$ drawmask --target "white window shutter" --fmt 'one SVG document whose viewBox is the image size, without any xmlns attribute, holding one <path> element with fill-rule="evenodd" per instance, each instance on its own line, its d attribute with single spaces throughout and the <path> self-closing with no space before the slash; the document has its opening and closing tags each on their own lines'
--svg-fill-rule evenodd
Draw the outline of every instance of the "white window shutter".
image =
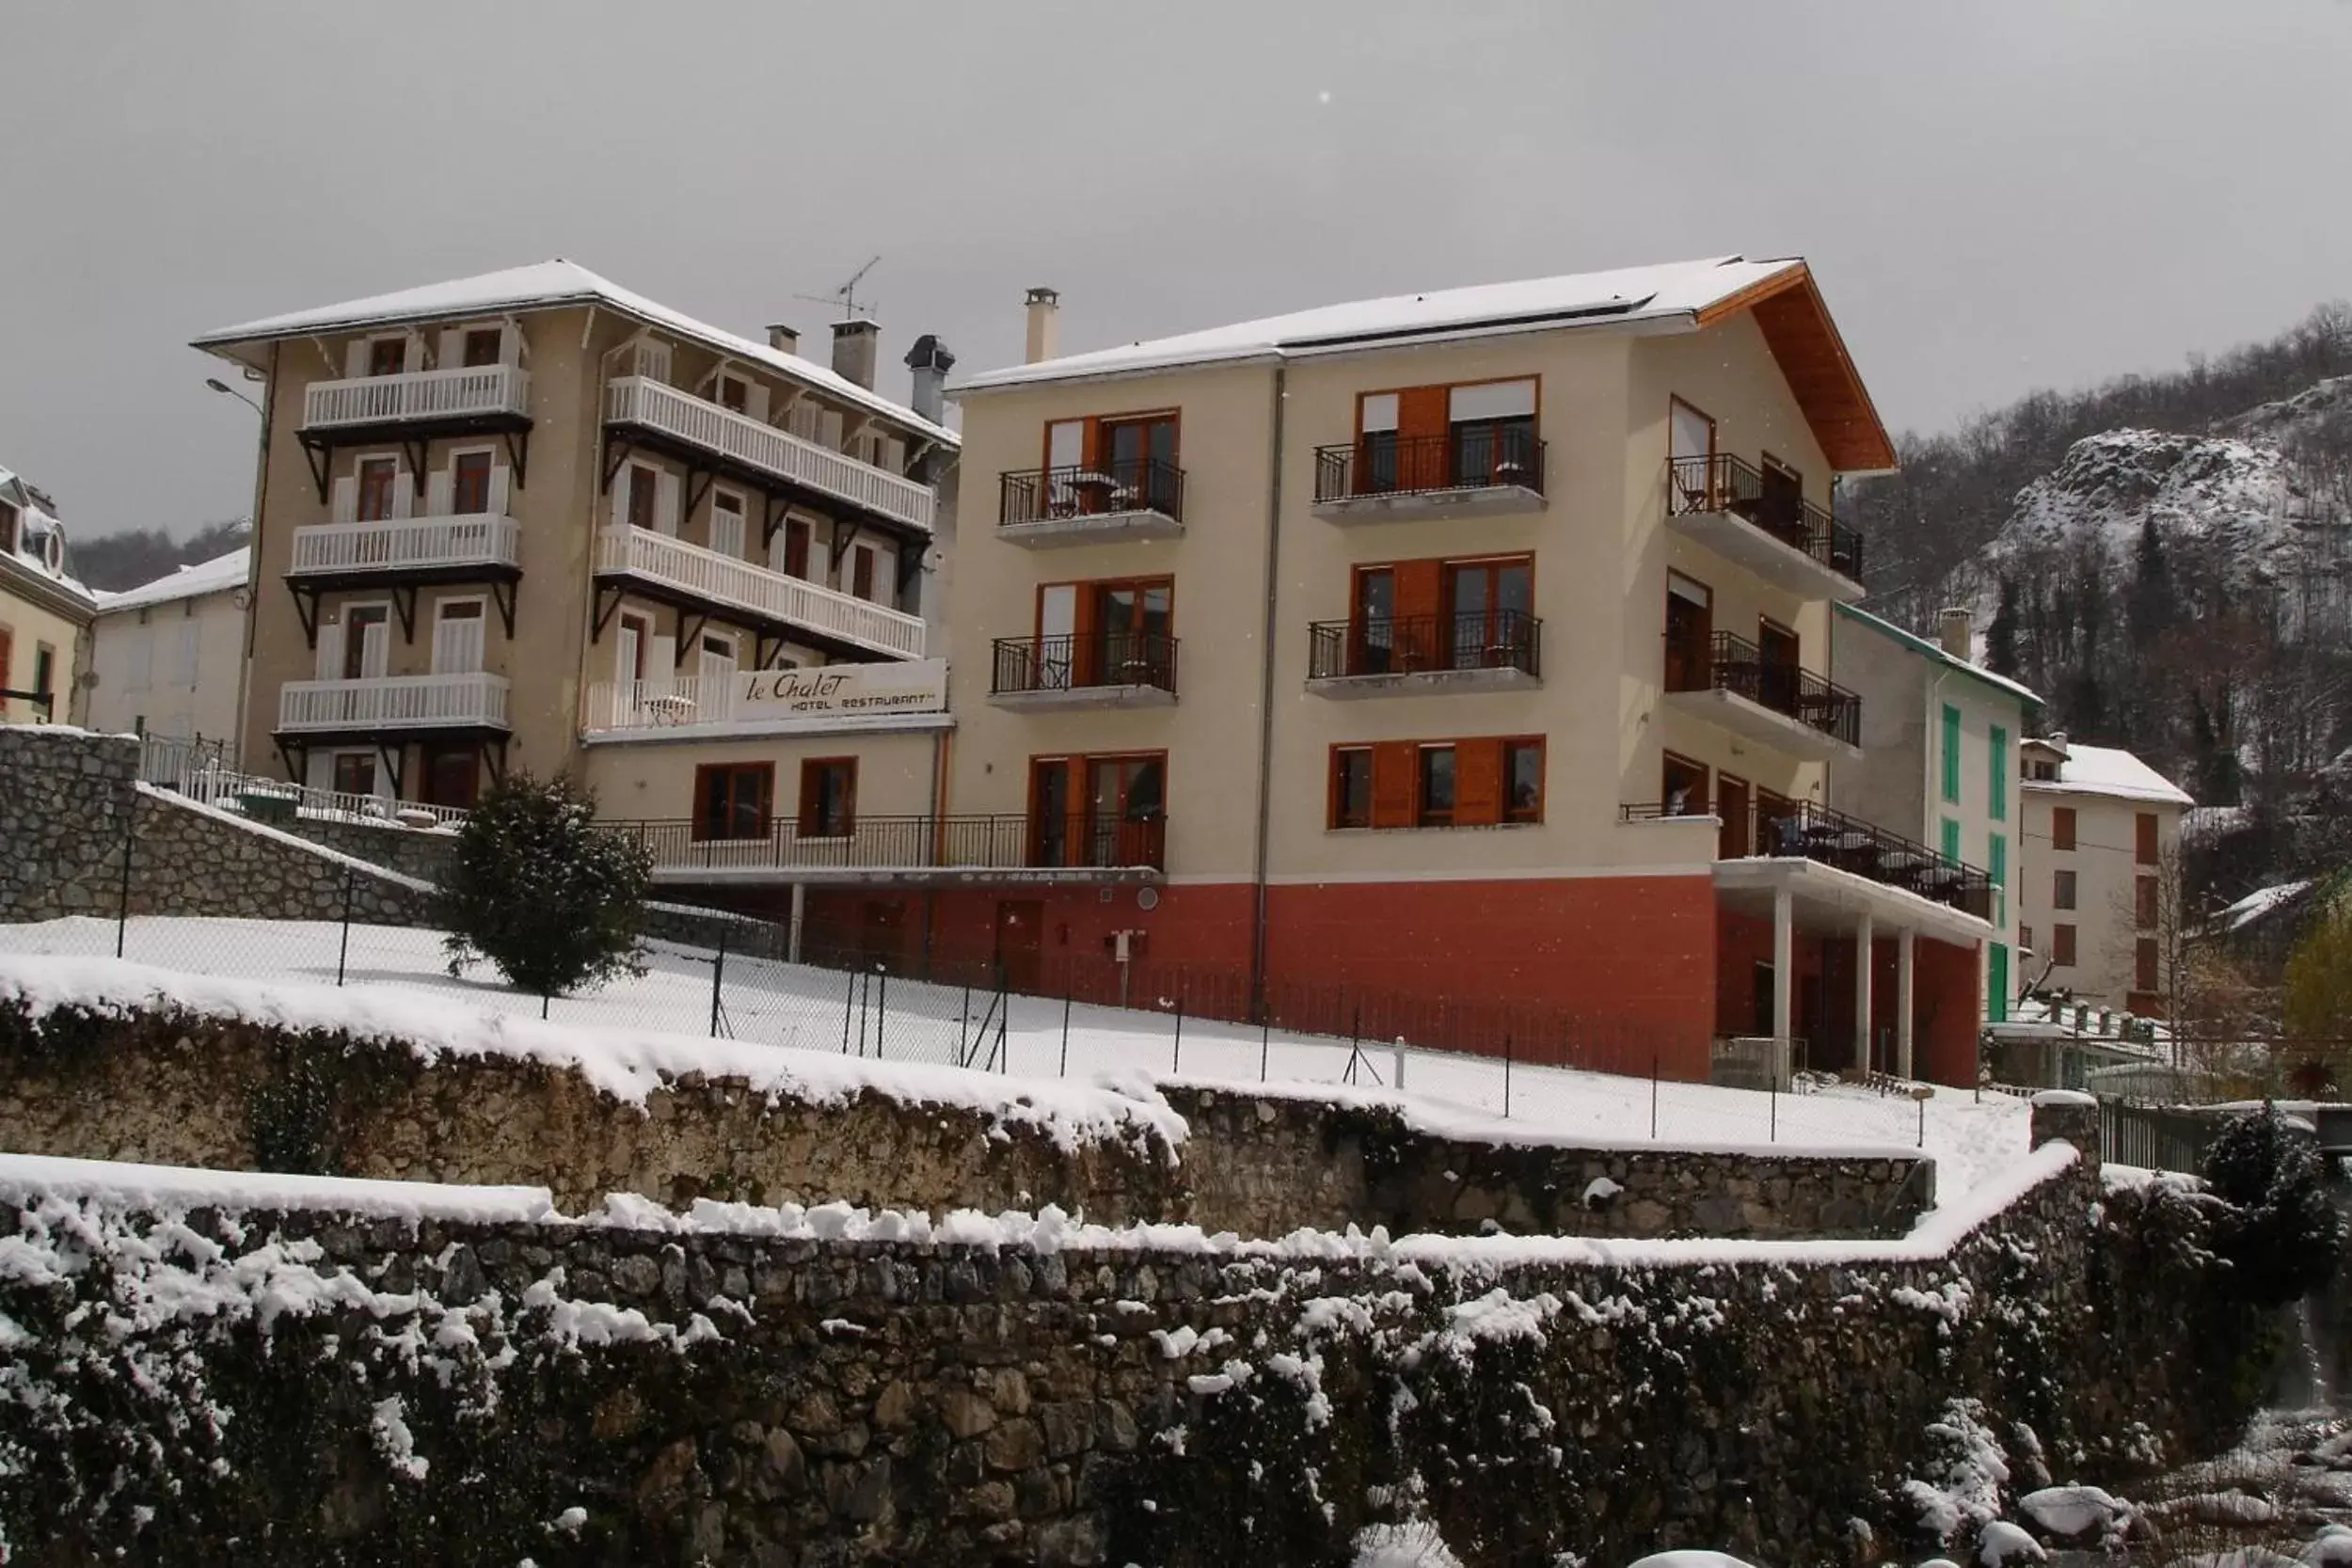
<svg viewBox="0 0 2352 1568">
<path fill-rule="evenodd" d="M 822 415 L 820 443 L 831 450 L 839 451 L 842 445 L 845 423 L 844 416 L 837 410 L 828 410 Z"/>
<path fill-rule="evenodd" d="M 764 423 L 767 420 L 770 404 L 770 391 L 765 386 L 755 383 L 748 388 L 746 403 L 746 412 L 750 418 Z"/>
<path fill-rule="evenodd" d="M 637 678 L 638 659 L 638 632 L 634 626 L 624 625 L 618 627 L 615 641 L 615 681 L 624 684 L 634 682 Z"/>
<path fill-rule="evenodd" d="M 657 634 L 650 639 L 650 650 L 646 662 L 648 681 L 667 681 L 674 676 L 677 661 L 676 640 L 675 636 L 665 636 Z"/>
<path fill-rule="evenodd" d="M 456 327 L 447 327 L 440 331 L 436 364 L 438 369 L 459 368 L 463 359 L 464 329 Z"/>
<path fill-rule="evenodd" d="M 357 477 L 345 475 L 333 480 L 331 518 L 335 523 L 350 523 L 356 519 L 357 499 Z"/>
<path fill-rule="evenodd" d="M 318 626 L 315 666 L 315 678 L 322 680 L 341 679 L 343 657 L 343 626 L 339 620 L 323 624 Z"/>
<path fill-rule="evenodd" d="M 628 468 L 625 465 L 621 471 L 614 476 L 608 489 L 609 512 L 609 525 L 615 528 L 625 527 L 628 520 L 628 503 L 631 479 Z"/>
<path fill-rule="evenodd" d="M 345 376 L 354 379 L 364 377 L 368 372 L 371 342 L 363 336 L 349 342 L 346 347 Z"/>
<path fill-rule="evenodd" d="M 390 500 L 391 517 L 405 520 L 414 515 L 415 487 L 412 474 L 403 467 L 395 469 Z"/>
<path fill-rule="evenodd" d="M 655 509 L 657 530 L 663 534 L 675 536 L 678 532 L 680 494 L 678 477 L 673 472 L 663 470 L 658 476 Z"/>
<path fill-rule="evenodd" d="M 389 647 L 389 620 L 377 620 L 368 623 L 362 629 L 361 671 L 363 678 L 375 679 L 385 677 L 388 668 Z"/>
<path fill-rule="evenodd" d="M 505 366 L 517 367 L 521 364 L 524 346 L 519 324 L 512 322 L 501 324 L 501 336 L 500 362 Z"/>
<path fill-rule="evenodd" d="M 404 361 L 405 371 L 411 372 L 422 371 L 425 367 L 428 341 L 421 329 L 411 329 L 405 335 L 407 344 Z"/>
<path fill-rule="evenodd" d="M 493 516 L 504 516 L 508 515 L 510 502 L 510 469 L 507 464 L 494 464 L 489 487 L 488 511 Z"/>
<path fill-rule="evenodd" d="M 453 483 L 452 471 L 446 467 L 434 470 L 428 475 L 426 515 L 438 517 L 451 515 L 453 503 Z"/>
</svg>

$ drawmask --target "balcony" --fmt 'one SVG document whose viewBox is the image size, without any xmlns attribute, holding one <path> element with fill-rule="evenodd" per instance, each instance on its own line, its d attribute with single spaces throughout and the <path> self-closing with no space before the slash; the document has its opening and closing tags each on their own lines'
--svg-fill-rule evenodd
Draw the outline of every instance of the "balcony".
<svg viewBox="0 0 2352 1568">
<path fill-rule="evenodd" d="M 1344 698 L 1533 688 L 1540 685 L 1540 618 L 1518 611 L 1467 612 L 1450 616 L 1387 617 L 1314 623 L 1310 626 L 1309 691 L 1325 697 Z"/>
<path fill-rule="evenodd" d="M 1349 443 L 1315 449 L 1314 515 L 1339 522 L 1438 515 L 1498 515 L 1536 512 L 1544 507 L 1546 444 L 1525 430 L 1470 426 L 1445 435 L 1409 437 L 1375 434 Z"/>
<path fill-rule="evenodd" d="M 420 732 L 507 731 L 508 682 L 504 676 L 477 673 L 290 682 L 281 685 L 278 729 L 280 734 L 313 736 L 330 734 L 372 737 Z"/>
<path fill-rule="evenodd" d="M 675 882 L 723 881 L 837 883 L 904 881 L 925 884 L 1151 880 L 1165 868 L 1165 818 L 1088 825 L 1075 835 L 1041 832 L 1024 815 L 857 816 L 833 832 L 803 832 L 796 820 L 773 818 L 750 834 L 707 837 L 706 825 L 681 819 L 605 823 L 647 847 L 657 879 Z"/>
<path fill-rule="evenodd" d="M 1803 499 L 1793 479 L 1761 470 L 1737 456 L 1721 452 L 1711 457 L 1673 458 L 1669 463 L 1668 526 L 1677 533 L 1750 570 L 1776 587 L 1809 600 L 1857 601 L 1865 595 L 1862 582 L 1863 541 L 1858 531 L 1836 522 L 1829 513 Z"/>
<path fill-rule="evenodd" d="M 453 432 L 467 429 L 510 429 L 528 422 L 529 373 L 517 368 L 504 365 L 441 370 L 312 383 L 306 388 L 301 430 L 304 435 L 389 430 L 416 425 L 444 426 Z"/>
<path fill-rule="evenodd" d="M 1176 702 L 1178 640 L 1155 633 L 1099 633 L 1087 636 L 1062 635 L 995 639 L 990 702 L 999 707 L 1017 710 L 1161 706 Z"/>
<path fill-rule="evenodd" d="M 1721 849 L 1724 860 L 1802 859 L 1927 899 L 1981 921 L 1991 921 L 1994 885 L 1986 873 L 1862 819 L 1806 801 L 1758 800 L 1740 819 L 1723 821 Z M 1703 802 L 1679 809 L 1655 804 L 1623 806 L 1619 817 L 1626 822 L 1660 820 L 1686 816 L 1702 818 L 1709 815 Z"/>
<path fill-rule="evenodd" d="M 920 659 L 926 641 L 922 619 L 647 530 L 618 526 L 599 531 L 595 576 L 600 583 L 618 586 L 691 611 L 707 610 L 772 634 L 822 644 L 835 650 Z"/>
<path fill-rule="evenodd" d="M 464 580 L 481 576 L 518 576 L 519 527 L 514 518 L 502 515 L 475 515 L 335 523 L 294 529 L 287 576 L 325 588 L 383 580 Z"/>
<path fill-rule="evenodd" d="M 1183 533 L 1184 471 L 1172 463 L 1150 458 L 1001 473 L 999 538 L 1032 546 L 1177 537 Z"/>
<path fill-rule="evenodd" d="M 850 507 L 898 531 L 929 534 L 934 524 L 935 496 L 931 489 L 646 377 L 614 378 L 606 388 L 605 422 L 649 438 L 645 444 L 694 460 L 715 455 L 735 477 L 771 491 L 780 488 Z"/>
<path fill-rule="evenodd" d="M 1666 665 L 1666 704 L 1804 762 L 1858 757 L 1860 697 L 1788 661 L 1768 659 L 1756 645 L 1729 633 L 1715 632 L 1705 653 L 1668 646 Z"/>
</svg>

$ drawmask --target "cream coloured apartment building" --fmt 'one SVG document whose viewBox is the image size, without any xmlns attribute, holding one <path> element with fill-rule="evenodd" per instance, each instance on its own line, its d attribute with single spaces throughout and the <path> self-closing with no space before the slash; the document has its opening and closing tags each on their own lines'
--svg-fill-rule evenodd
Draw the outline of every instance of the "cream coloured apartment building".
<svg viewBox="0 0 2352 1568">
<path fill-rule="evenodd" d="M 78 678 L 87 667 L 89 623 L 96 604 L 90 592 L 70 574 L 65 531 L 48 496 L 0 466 L 0 723 L 82 721 L 86 684 Z"/>
<path fill-rule="evenodd" d="M 1865 544 L 1830 515 L 1834 476 L 1891 466 L 1891 449 L 1804 262 L 1724 259 L 1363 302 L 1087 354 L 1060 356 L 1053 292 L 1030 295 L 1030 362 L 960 383 L 965 443 L 950 656 L 954 810 L 1025 814 L 1036 863 L 1151 866 L 1158 884 L 1143 889 L 976 891 L 944 902 L 935 940 L 1030 971 L 1062 954 L 1146 953 L 1156 961 L 1248 971 L 1254 985 L 1357 984 L 1545 1000 L 1642 1031 L 1669 1071 L 1703 1076 L 1716 1037 L 1804 1037 L 1818 1061 L 1853 1053 L 1875 1017 L 1904 1039 L 1938 1006 L 1947 1071 L 1974 1042 L 1945 993 L 1974 986 L 1990 925 L 1957 894 L 1967 868 L 1830 809 L 1825 766 L 1857 751 L 1859 701 L 1828 680 L 1833 603 L 1861 596 Z"/>
<path fill-rule="evenodd" d="M 930 582 L 948 521 L 957 437 L 936 419 L 944 349 L 916 370 L 931 418 L 874 391 L 878 329 L 870 320 L 837 324 L 829 366 L 801 356 L 788 328 L 756 341 L 708 325 L 559 261 L 247 323 L 197 340 L 258 380 L 265 415 L 242 742 L 249 769 L 276 759 L 294 779 L 345 792 L 461 807 L 503 771 L 574 772 L 598 790 L 606 815 L 644 823 L 663 877 L 695 866 L 721 879 L 793 861 L 803 836 L 831 855 L 856 816 L 930 813 L 945 703 Z"/>
<path fill-rule="evenodd" d="M 89 634 L 91 676 L 86 722 L 94 729 L 211 742 L 232 742 L 236 734 L 249 594 L 250 551 L 241 547 L 133 589 L 99 594 Z"/>
<path fill-rule="evenodd" d="M 2030 739 L 2024 745 L 2025 860 L 2019 917 L 2031 977 L 2042 990 L 2066 993 L 2145 1016 L 2162 1016 L 2170 985 L 2170 959 L 2178 945 L 2176 925 L 2183 917 L 2178 888 L 2181 822 L 2193 799 L 2135 755 L 2120 749 L 2083 745 L 2058 735 Z"/>
</svg>

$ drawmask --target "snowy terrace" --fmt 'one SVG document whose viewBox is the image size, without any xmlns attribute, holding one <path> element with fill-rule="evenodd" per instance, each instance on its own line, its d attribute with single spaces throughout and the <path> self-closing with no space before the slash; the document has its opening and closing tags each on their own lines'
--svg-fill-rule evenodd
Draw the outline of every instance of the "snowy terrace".
<svg viewBox="0 0 2352 1568">
<path fill-rule="evenodd" d="M 665 942 L 649 944 L 647 974 L 582 995 L 548 1000 L 509 990 L 484 970 L 450 976 L 437 931 L 335 924 L 136 917 L 122 931 L 125 966 L 115 964 L 117 923 L 85 918 L 0 927 L 0 990 L 54 992 L 61 985 L 105 995 L 142 994 L 159 987 L 177 999 L 256 1008 L 275 1019 L 329 1022 L 496 1050 L 543 1036 L 542 1017 L 575 1053 L 609 1061 L 693 1063 L 717 1072 L 793 1070 L 784 1051 L 991 1070 L 1006 1101 L 1039 1094 L 1041 1080 L 1133 1082 L 1136 1075 L 1220 1083 L 1289 1084 L 1313 1094 L 1403 1093 L 1414 1121 L 1459 1136 L 1489 1126 L 1514 1142 L 1846 1153 L 1919 1148 L 1937 1163 L 1936 1192 L 1942 1205 L 2014 1167 L 2028 1142 L 2029 1106 L 2019 1098 L 1941 1089 L 1924 1101 L 1859 1085 L 1823 1084 L 1792 1095 L 1618 1076 L 1457 1053 L 1418 1051 L 1184 1018 L 1169 1003 L 1122 1009 L 755 959 Z M 5 955 L 75 956 L 105 962 L 32 965 Z"/>
</svg>

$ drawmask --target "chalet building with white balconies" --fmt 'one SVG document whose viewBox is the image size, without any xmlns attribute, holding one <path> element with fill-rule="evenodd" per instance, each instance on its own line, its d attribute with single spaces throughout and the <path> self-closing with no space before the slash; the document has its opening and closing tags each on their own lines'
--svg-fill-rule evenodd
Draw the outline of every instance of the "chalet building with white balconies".
<svg viewBox="0 0 2352 1568">
<path fill-rule="evenodd" d="M 950 810 L 1020 819 L 1031 866 L 1091 870 L 1103 885 L 945 888 L 924 901 L 928 949 L 995 960 L 1020 984 L 1062 958 L 1124 954 L 1248 975 L 1251 990 L 1323 985 L 1553 1004 L 1625 1041 L 1626 1066 L 1704 1078 L 1724 1041 L 1768 1036 L 1824 1068 L 1869 1063 L 1882 1037 L 1945 1081 L 1972 1080 L 1984 946 L 1994 935 L 1986 877 L 1911 822 L 1879 823 L 1831 808 L 1826 770 L 1861 754 L 1863 699 L 1829 677 L 1835 605 L 1862 597 L 1866 543 L 1831 513 L 1833 478 L 1893 466 L 1893 450 L 1804 262 L 1728 258 L 1360 302 L 1084 354 L 1057 353 L 1054 291 L 1031 292 L 1028 363 L 962 380 L 963 479 L 948 664 L 957 731 L 946 771 Z"/>
<path fill-rule="evenodd" d="M 844 829 L 862 816 L 919 820 L 934 814 L 935 747 L 947 723 L 930 583 L 947 517 L 958 437 L 937 419 L 946 352 L 928 338 L 916 380 L 928 415 L 873 390 L 879 328 L 867 319 L 835 325 L 830 365 L 803 358 L 787 327 L 755 341 L 695 321 L 563 260 L 246 323 L 197 340 L 259 379 L 266 431 L 255 527 L 256 584 L 242 740 L 248 767 L 275 754 L 292 779 L 346 793 L 462 807 L 503 771 L 575 772 L 599 792 L 604 815 L 642 824 L 664 879 L 723 879 L 792 863 L 803 835 L 837 859 Z"/>
</svg>

